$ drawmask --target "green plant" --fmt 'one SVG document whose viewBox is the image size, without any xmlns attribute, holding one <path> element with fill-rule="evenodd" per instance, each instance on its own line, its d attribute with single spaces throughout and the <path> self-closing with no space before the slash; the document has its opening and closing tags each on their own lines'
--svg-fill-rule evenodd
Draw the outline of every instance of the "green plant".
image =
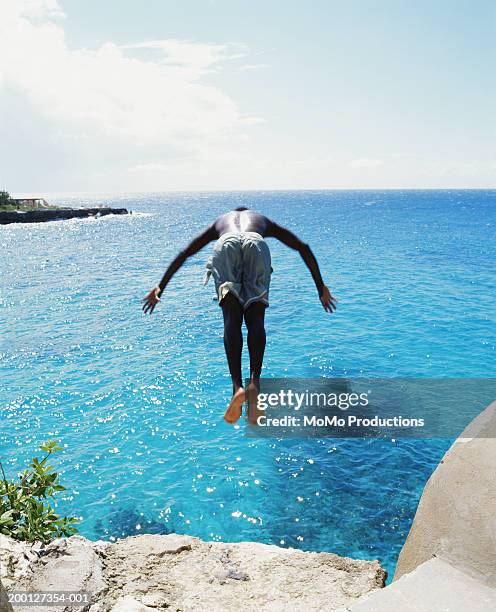
<svg viewBox="0 0 496 612">
<path fill-rule="evenodd" d="M 0 207 L 2 207 L 10 205 L 13 203 L 11 200 L 9 192 L 2 190 L 0 190 Z"/>
<path fill-rule="evenodd" d="M 0 482 L 0 533 L 18 540 L 31 542 L 40 541 L 46 543 L 57 537 L 72 535 L 78 531 L 74 524 L 78 521 L 73 517 L 60 517 L 54 510 L 49 502 L 50 498 L 54 498 L 56 492 L 66 490 L 60 483 L 58 473 L 47 463 L 52 454 L 63 449 L 56 440 L 49 440 L 39 447 L 47 455 L 40 461 L 37 457 L 33 458 L 28 468 L 18 475 L 18 481 L 8 481 L 1 463 L 0 468 L 3 478 Z"/>
</svg>

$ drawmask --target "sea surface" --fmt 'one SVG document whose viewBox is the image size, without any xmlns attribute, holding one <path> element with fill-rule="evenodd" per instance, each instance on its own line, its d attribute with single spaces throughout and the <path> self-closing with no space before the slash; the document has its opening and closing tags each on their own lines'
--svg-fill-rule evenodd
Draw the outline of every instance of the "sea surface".
<svg viewBox="0 0 496 612">
<path fill-rule="evenodd" d="M 114 538 L 137 533 L 186 533 L 213 541 L 256 541 L 380 561 L 392 575 L 425 482 L 449 446 L 450 440 L 311 439 L 307 440 L 254 439 L 247 437 L 243 419 L 235 429 L 221 419 L 231 393 L 224 353 L 220 309 L 213 297 L 213 285 L 201 286 L 208 248 L 188 261 L 171 282 L 153 316 L 144 317 L 140 301 L 161 276 L 172 257 L 218 214 L 241 205 L 252 207 L 286 225 L 312 245 L 326 281 L 339 301 L 336 315 L 324 314 L 310 276 L 298 254 L 271 240 L 274 273 L 267 319 L 265 377 L 496 377 L 496 311 L 494 304 L 496 248 L 496 191 L 305 191 L 52 196 L 49 201 L 64 205 L 92 205 L 99 203 L 131 209 L 134 215 L 0 227 L 0 376 L 0 456 L 10 478 L 25 466 L 45 438 L 58 438 L 65 448 L 55 459 L 68 490 L 60 495 L 58 511 L 80 516 L 79 532 L 90 538 Z"/>
</svg>

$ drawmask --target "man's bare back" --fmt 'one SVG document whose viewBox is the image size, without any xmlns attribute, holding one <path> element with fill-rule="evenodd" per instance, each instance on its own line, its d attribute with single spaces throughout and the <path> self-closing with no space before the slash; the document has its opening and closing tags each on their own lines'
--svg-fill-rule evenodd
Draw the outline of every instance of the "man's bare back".
<svg viewBox="0 0 496 612">
<path fill-rule="evenodd" d="M 237 210 L 231 211 L 217 218 L 213 225 L 219 237 L 225 233 L 234 232 L 255 232 L 266 238 L 267 233 L 272 223 L 268 218 L 252 210 L 247 209 L 245 210 Z"/>
</svg>

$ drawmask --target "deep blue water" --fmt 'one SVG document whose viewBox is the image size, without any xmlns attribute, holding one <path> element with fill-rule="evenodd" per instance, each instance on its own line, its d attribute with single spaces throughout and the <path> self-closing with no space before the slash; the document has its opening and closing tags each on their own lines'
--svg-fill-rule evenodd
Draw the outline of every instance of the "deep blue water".
<svg viewBox="0 0 496 612">
<path fill-rule="evenodd" d="M 312 440 L 247 439 L 244 423 L 234 429 L 221 420 L 231 391 L 222 344 L 221 314 L 211 287 L 201 286 L 206 250 L 189 261 L 177 274 L 152 318 L 141 315 L 140 300 L 160 278 L 168 262 L 187 241 L 218 214 L 241 204 L 253 207 L 291 228 L 312 245 L 326 280 L 340 302 L 335 317 L 323 313 L 310 276 L 297 254 L 271 241 L 274 270 L 267 321 L 268 341 L 264 375 L 277 377 L 359 376 L 458 377 L 496 376 L 496 318 L 494 302 L 496 191 L 318 191 L 296 192 L 145 194 L 114 197 L 51 198 L 52 203 L 89 204 L 96 200 L 146 214 L 30 225 L 0 226 L 1 260 L 1 324 L 0 453 L 9 475 L 14 475 L 32 456 L 38 443 L 51 436 L 62 441 L 66 449 L 57 458 L 68 490 L 61 499 L 58 510 L 81 516 L 80 532 L 91 538 L 169 530 L 222 541 L 254 540 L 363 558 L 379 558 L 390 573 L 406 536 L 424 484 L 449 445 L 450 441 Z"/>
</svg>

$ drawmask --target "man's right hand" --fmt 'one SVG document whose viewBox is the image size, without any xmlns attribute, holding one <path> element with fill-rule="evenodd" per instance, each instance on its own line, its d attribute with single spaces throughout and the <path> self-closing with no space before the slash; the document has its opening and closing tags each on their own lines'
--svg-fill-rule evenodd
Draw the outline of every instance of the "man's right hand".
<svg viewBox="0 0 496 612">
<path fill-rule="evenodd" d="M 329 288 L 324 284 L 320 295 L 320 299 L 322 304 L 325 311 L 332 313 L 336 310 L 336 304 L 337 300 L 331 295 Z"/>
<path fill-rule="evenodd" d="M 159 287 L 154 287 L 149 293 L 143 300 L 144 303 L 142 307 L 144 314 L 149 314 L 151 315 L 157 303 L 161 301 L 159 295 L 160 291 Z"/>
</svg>

